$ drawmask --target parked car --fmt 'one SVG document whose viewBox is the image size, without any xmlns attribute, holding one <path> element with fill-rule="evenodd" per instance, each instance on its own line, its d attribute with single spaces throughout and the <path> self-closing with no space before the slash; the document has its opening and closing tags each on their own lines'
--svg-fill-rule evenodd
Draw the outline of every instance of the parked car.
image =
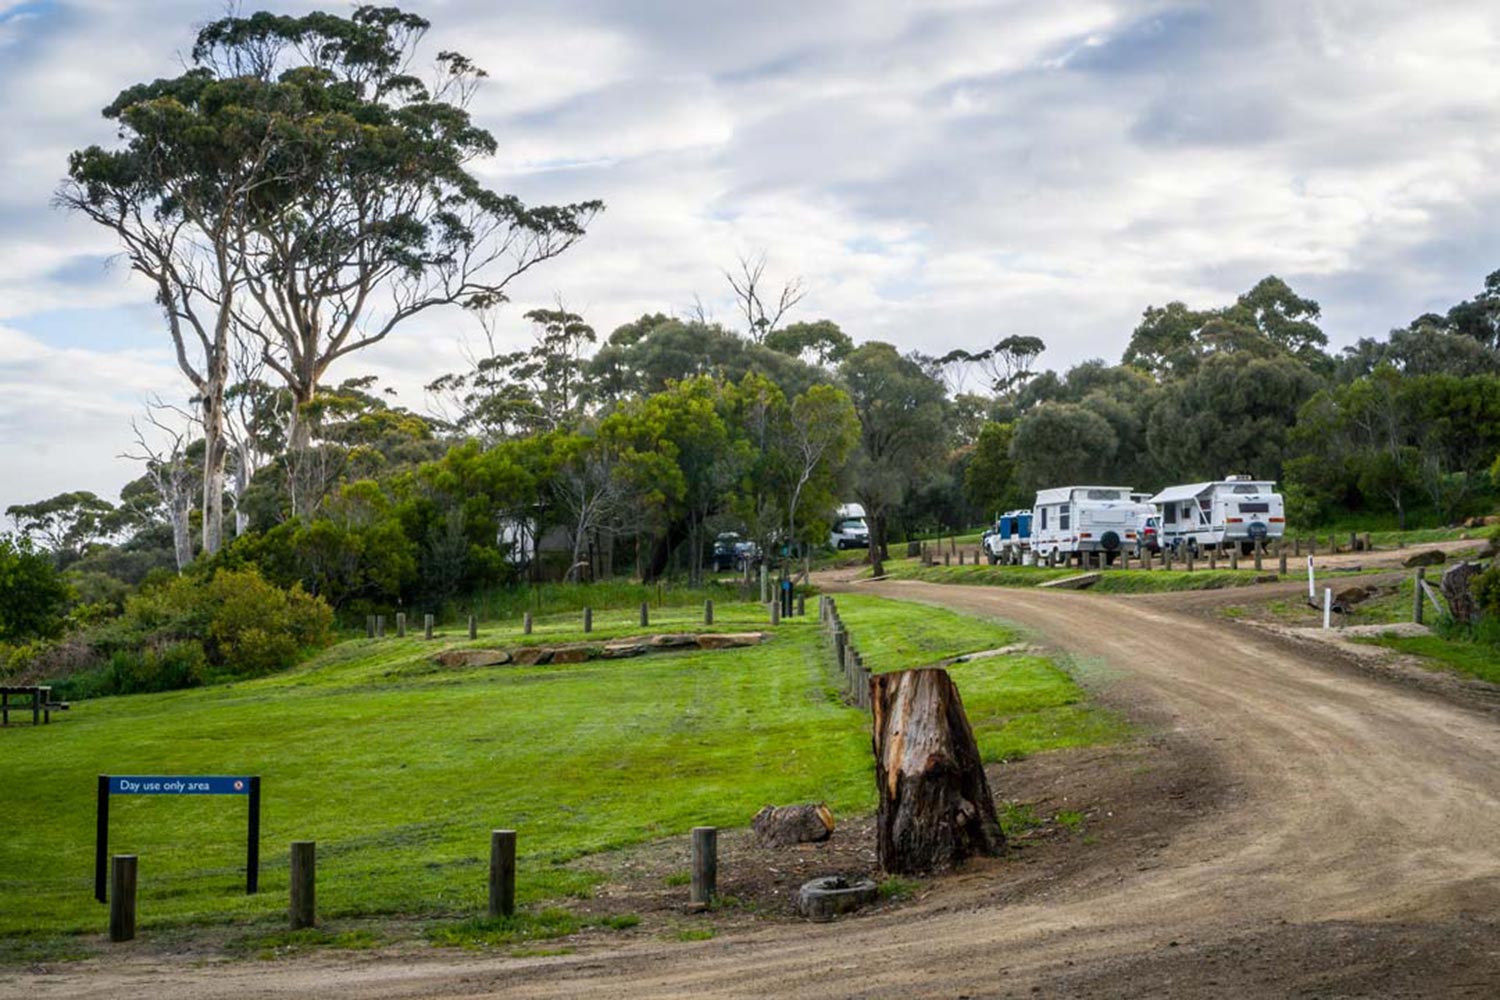
<svg viewBox="0 0 1500 1000">
<path fill-rule="evenodd" d="M 1017 509 L 1002 514 L 993 527 L 982 536 L 981 543 L 991 565 L 1002 563 L 1019 566 L 1024 560 L 1031 547 L 1032 511 Z"/>
<path fill-rule="evenodd" d="M 736 532 L 724 532 L 716 536 L 713 547 L 712 566 L 714 572 L 724 572 L 738 568 L 738 557 L 737 547 L 744 539 Z"/>
</svg>

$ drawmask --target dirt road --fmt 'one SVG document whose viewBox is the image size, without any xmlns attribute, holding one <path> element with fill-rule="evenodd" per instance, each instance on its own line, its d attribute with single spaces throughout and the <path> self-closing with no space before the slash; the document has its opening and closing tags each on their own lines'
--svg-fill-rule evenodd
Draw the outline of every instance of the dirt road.
<svg viewBox="0 0 1500 1000">
<path fill-rule="evenodd" d="M 1203 996 L 1500 996 L 1500 722 L 1487 711 L 1353 671 L 1270 636 L 1170 610 L 1158 602 L 1070 593 L 890 583 L 860 589 L 987 614 L 1019 623 L 1072 656 L 1081 673 L 1191 759 L 1221 786 L 1214 808 L 1149 846 L 1059 885 L 1007 900 L 1004 862 L 958 881 L 963 888 L 891 914 L 828 925 L 783 925 L 694 944 L 660 942 L 547 959 L 329 959 L 266 965 L 69 970 L 12 984 L 27 997 L 456 997 Z"/>
</svg>

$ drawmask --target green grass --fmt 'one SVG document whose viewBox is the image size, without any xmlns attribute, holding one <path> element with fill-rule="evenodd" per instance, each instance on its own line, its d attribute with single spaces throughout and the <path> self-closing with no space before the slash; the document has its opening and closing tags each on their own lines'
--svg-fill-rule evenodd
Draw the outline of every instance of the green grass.
<svg viewBox="0 0 1500 1000">
<path fill-rule="evenodd" d="M 894 876 L 883 879 L 877 884 L 878 897 L 883 900 L 896 901 L 907 899 L 913 896 L 921 887 L 921 883 L 916 880 Z"/>
<path fill-rule="evenodd" d="M 1246 566 L 1248 559 L 1242 560 L 1240 570 L 1208 570 L 1206 562 L 1200 562 L 1193 572 L 1182 570 L 1103 570 L 1099 581 L 1089 589 L 1095 593 L 1146 593 L 1217 589 L 1255 584 L 1257 577 L 1278 572 L 1277 559 L 1267 557 L 1260 572 Z M 923 567 L 919 560 L 902 559 L 886 562 L 886 572 L 891 578 L 917 580 L 937 583 L 1013 587 L 1035 587 L 1047 582 L 1090 572 L 1076 569 L 979 565 Z"/>
<path fill-rule="evenodd" d="M 1478 678 L 1487 682 L 1500 684 L 1500 648 L 1484 643 L 1445 638 L 1437 635 L 1411 637 L 1383 636 L 1359 640 L 1420 658 L 1434 666 Z"/>
<path fill-rule="evenodd" d="M 475 948 L 571 931 L 558 902 L 591 895 L 605 876 L 564 861 L 686 831 L 696 824 L 741 827 L 767 802 L 824 801 L 839 815 L 872 809 L 867 715 L 842 704 L 815 615 L 787 621 L 761 647 L 721 652 L 685 652 L 563 666 L 448 669 L 431 664 L 433 653 L 468 639 L 345 641 L 297 669 L 272 677 L 187 691 L 89 700 L 47 727 L 16 726 L 0 732 L 0 958 L 79 955 L 105 926 L 105 909 L 92 900 L 94 786 L 98 773 L 261 774 L 264 782 L 261 893 L 243 895 L 244 800 L 232 798 L 116 797 L 112 803 L 112 852 L 140 854 L 140 923 L 142 938 L 187 934 L 215 924 L 243 935 L 267 934 L 284 921 L 290 840 L 318 841 L 320 918 L 334 925 L 398 915 L 442 922 L 432 939 Z M 1092 706 L 1067 673 L 1038 656 L 986 658 L 952 668 L 987 761 L 1121 737 L 1121 720 Z M 853 594 L 839 598 L 841 614 L 875 670 L 898 669 L 1010 644 L 1016 633 L 1002 624 L 922 606 Z M 519 829 L 518 898 L 524 914 L 503 925 L 468 919 L 483 910 L 489 829 Z M 719 628 L 767 628 L 760 605 L 720 605 Z M 537 637 L 565 641 L 583 638 L 572 612 L 537 621 Z M 520 639 L 518 621 L 485 623 L 478 645 L 506 645 Z M 600 613 L 594 638 L 633 631 L 634 610 Z M 700 609 L 665 610 L 650 630 L 690 625 Z M 269 939 L 261 950 L 323 943 Z"/>
</svg>

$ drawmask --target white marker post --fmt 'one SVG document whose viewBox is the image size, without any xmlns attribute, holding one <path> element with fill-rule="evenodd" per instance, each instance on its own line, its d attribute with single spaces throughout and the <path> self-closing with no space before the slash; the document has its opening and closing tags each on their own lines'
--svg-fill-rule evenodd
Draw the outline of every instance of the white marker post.
<svg viewBox="0 0 1500 1000">
<path fill-rule="evenodd" d="M 1326 630 L 1330 629 L 1331 623 L 1332 595 L 1331 588 L 1324 588 L 1323 616 L 1323 629 Z"/>
<path fill-rule="evenodd" d="M 1307 561 L 1308 589 L 1308 600 L 1310 604 L 1315 606 L 1316 602 L 1315 577 L 1313 556 L 1309 554 Z"/>
</svg>

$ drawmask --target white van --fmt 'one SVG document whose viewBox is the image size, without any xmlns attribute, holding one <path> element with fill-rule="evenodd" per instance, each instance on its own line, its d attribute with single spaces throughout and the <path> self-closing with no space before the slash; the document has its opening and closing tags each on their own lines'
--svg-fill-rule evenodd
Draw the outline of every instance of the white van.
<svg viewBox="0 0 1500 1000">
<path fill-rule="evenodd" d="M 870 542 L 869 530 L 863 505 L 856 503 L 842 505 L 836 510 L 832 528 L 829 537 L 829 546 L 839 550 L 854 548 L 869 548 Z"/>
<path fill-rule="evenodd" d="M 1266 544 L 1285 535 L 1284 503 L 1273 482 L 1256 480 L 1246 476 L 1230 476 L 1226 480 L 1169 487 L 1152 497 L 1151 502 L 1160 514 L 1162 546 L 1194 552 L 1238 545 L 1245 554 L 1251 553 L 1257 543 Z"/>
<path fill-rule="evenodd" d="M 1101 553 L 1111 563 L 1119 552 L 1137 547 L 1140 506 L 1127 486 L 1071 486 L 1038 491 L 1035 498 L 1031 527 L 1031 547 L 1039 561 L 1055 555 L 1065 560 L 1075 554 Z"/>
</svg>

